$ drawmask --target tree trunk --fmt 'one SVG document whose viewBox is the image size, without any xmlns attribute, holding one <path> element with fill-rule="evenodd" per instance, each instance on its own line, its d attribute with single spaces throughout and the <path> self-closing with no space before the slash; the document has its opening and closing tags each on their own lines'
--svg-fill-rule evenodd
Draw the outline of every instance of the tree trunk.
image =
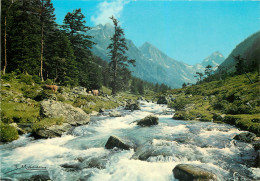
<svg viewBox="0 0 260 181">
<path fill-rule="evenodd" d="M 114 63 L 114 67 L 113 80 L 112 94 L 115 95 L 117 91 L 116 90 L 116 85 L 117 71 L 117 61 L 115 57 Z"/>
<path fill-rule="evenodd" d="M 43 37 L 44 39 L 43 35 L 44 37 L 43 32 L 43 25 L 42 23 L 41 34 L 41 60 L 40 75 L 43 83 L 44 79 L 43 78 L 43 70 L 42 72 L 43 66 L 43 56 L 44 42 Z"/>
<path fill-rule="evenodd" d="M 6 31 L 7 27 L 6 29 L 7 23 L 7 16 L 5 16 L 5 38 L 4 42 L 5 46 L 4 49 L 5 47 L 5 64 L 3 69 L 3 73 L 5 76 L 5 73 L 7 65 L 7 29 Z"/>
</svg>

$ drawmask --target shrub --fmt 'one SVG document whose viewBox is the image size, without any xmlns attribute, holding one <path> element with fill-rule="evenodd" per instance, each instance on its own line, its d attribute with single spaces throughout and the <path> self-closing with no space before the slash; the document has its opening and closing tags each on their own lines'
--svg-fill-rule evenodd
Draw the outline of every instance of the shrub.
<svg viewBox="0 0 260 181">
<path fill-rule="evenodd" d="M 42 101 L 42 100 L 51 98 L 53 93 L 52 90 L 41 90 L 39 94 L 33 99 L 37 101 Z"/>
<path fill-rule="evenodd" d="M 48 79 L 43 82 L 48 85 L 49 85 L 53 84 L 53 80 L 49 79 Z"/>
<path fill-rule="evenodd" d="M 41 78 L 39 76 L 35 75 L 32 76 L 33 81 L 37 84 L 41 84 Z"/>
<path fill-rule="evenodd" d="M 25 86 L 20 89 L 24 92 L 23 93 L 24 97 L 32 99 L 35 99 L 36 98 L 38 94 L 37 90 L 34 89 L 36 88 L 32 88 L 30 87 Z"/>
<path fill-rule="evenodd" d="M 187 112 L 183 111 L 176 111 L 176 112 L 173 117 L 173 119 L 180 120 L 189 120 L 189 118 Z"/>
<path fill-rule="evenodd" d="M 62 95 L 58 95 L 57 98 L 58 101 L 64 102 L 65 100 L 65 99 Z"/>
<path fill-rule="evenodd" d="M 7 124 L 5 124 L 1 122 L 0 123 L 0 130 L 1 134 L 0 141 L 3 142 L 10 142 L 19 138 L 18 132 L 14 127 Z"/>
<path fill-rule="evenodd" d="M 32 85 L 34 82 L 31 75 L 20 74 L 19 79 L 20 77 L 20 82 L 26 83 L 28 85 Z"/>
<path fill-rule="evenodd" d="M 175 102 L 170 103 L 169 106 L 170 108 L 174 108 L 176 110 L 183 110 L 185 107 L 189 102 L 187 99 L 183 98 L 177 98 L 173 101 Z"/>
<path fill-rule="evenodd" d="M 14 77 L 15 79 L 16 73 L 14 72 L 10 73 L 8 73 L 4 75 L 1 75 L 1 79 L 8 81 L 12 80 Z"/>
</svg>

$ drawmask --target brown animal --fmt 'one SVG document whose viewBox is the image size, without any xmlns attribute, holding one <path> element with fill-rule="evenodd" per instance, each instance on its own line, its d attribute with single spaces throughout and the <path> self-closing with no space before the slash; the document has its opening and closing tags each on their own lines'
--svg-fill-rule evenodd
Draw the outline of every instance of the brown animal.
<svg viewBox="0 0 260 181">
<path fill-rule="evenodd" d="M 56 85 L 45 85 L 44 87 L 45 89 L 49 89 L 53 91 L 53 92 L 57 92 L 58 88 L 58 86 Z"/>
<path fill-rule="evenodd" d="M 92 94 L 91 91 L 88 91 L 88 94 Z"/>
<path fill-rule="evenodd" d="M 98 96 L 99 92 L 98 90 L 92 90 L 92 92 L 94 96 Z"/>
</svg>

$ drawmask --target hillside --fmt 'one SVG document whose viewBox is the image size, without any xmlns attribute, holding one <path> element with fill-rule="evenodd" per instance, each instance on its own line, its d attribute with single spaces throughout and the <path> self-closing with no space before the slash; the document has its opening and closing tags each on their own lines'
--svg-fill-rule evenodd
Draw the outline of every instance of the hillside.
<svg viewBox="0 0 260 181">
<path fill-rule="evenodd" d="M 253 84 L 250 83 L 246 75 L 241 75 L 232 77 L 228 77 L 225 81 L 214 81 L 207 83 L 203 83 L 199 85 L 195 85 L 187 87 L 180 89 L 175 89 L 168 92 L 168 94 L 175 98 L 174 102 L 169 103 L 169 106 L 174 108 L 176 112 L 173 119 L 188 120 L 196 120 L 205 121 L 224 122 L 229 124 L 233 124 L 240 128 L 244 130 L 248 130 L 255 133 L 260 137 L 260 106 L 259 97 L 260 83 L 259 76 L 255 73 L 250 73 L 249 76 L 253 80 Z"/>
<path fill-rule="evenodd" d="M 235 70 L 235 64 L 236 64 L 233 57 L 239 55 L 244 58 L 246 59 L 246 63 L 247 65 L 251 65 L 252 63 L 252 61 L 258 62 L 258 66 L 259 66 L 260 58 L 260 31 L 250 36 L 244 40 L 244 41 L 237 45 L 227 58 L 221 65 L 221 66 L 226 67 L 229 72 Z"/>
</svg>

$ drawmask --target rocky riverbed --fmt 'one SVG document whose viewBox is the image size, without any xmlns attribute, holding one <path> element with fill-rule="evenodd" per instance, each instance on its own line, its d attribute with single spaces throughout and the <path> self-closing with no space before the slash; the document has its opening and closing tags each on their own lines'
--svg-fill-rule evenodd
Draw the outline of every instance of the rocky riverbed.
<svg viewBox="0 0 260 181">
<path fill-rule="evenodd" d="M 90 117 L 90 122 L 86 125 L 80 125 L 62 133 L 61 137 L 57 137 L 46 139 L 35 139 L 28 134 L 21 136 L 18 140 L 0 146 L 0 155 L 2 159 L 2 168 L 1 166 L 2 179 L 21 180 L 39 178 L 43 180 L 98 180 L 126 180 L 124 181 L 132 180 L 141 181 L 152 180 L 156 181 L 161 180 L 165 181 L 178 179 L 183 180 L 193 178 L 203 178 L 217 180 L 256 180 L 260 179 L 260 169 L 256 167 L 257 147 L 240 139 L 233 139 L 235 135 L 245 133 L 230 125 L 207 122 L 174 120 L 170 109 L 165 106 L 141 101 L 140 106 L 140 110 L 124 110 L 124 107 L 115 110 L 120 113 L 121 117 L 111 117 L 108 110 L 99 115 Z M 145 122 L 145 124 L 139 125 L 140 121 Z M 145 121 L 144 117 L 149 118 Z"/>
</svg>

